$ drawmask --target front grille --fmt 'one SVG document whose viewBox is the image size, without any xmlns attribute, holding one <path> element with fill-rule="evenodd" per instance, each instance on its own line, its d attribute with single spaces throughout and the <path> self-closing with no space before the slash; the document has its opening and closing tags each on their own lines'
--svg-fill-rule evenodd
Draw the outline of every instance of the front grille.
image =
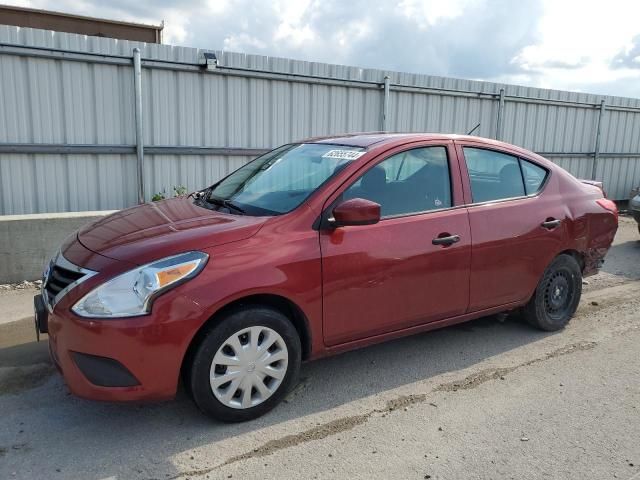
<svg viewBox="0 0 640 480">
<path fill-rule="evenodd" d="M 42 293 L 48 306 L 50 312 L 55 307 L 56 303 L 74 287 L 90 278 L 97 273 L 97 272 L 80 267 L 70 262 L 59 252 L 58 252 L 49 263 L 49 267 L 44 275 Z"/>
<path fill-rule="evenodd" d="M 49 297 L 53 299 L 63 290 L 69 286 L 69 285 L 85 276 L 85 273 L 77 272 L 63 268 L 57 265 L 52 265 L 49 271 L 49 275 L 46 281 L 45 289 Z"/>
</svg>

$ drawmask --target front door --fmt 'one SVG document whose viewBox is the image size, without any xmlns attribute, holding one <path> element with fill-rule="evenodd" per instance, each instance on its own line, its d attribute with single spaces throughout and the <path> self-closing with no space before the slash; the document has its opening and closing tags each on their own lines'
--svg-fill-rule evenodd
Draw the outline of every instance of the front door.
<svg viewBox="0 0 640 480">
<path fill-rule="evenodd" d="M 324 337 L 326 345 L 331 346 L 465 313 L 468 306 L 471 237 L 467 211 L 462 205 L 462 193 L 453 144 L 443 145 L 426 144 L 412 149 L 396 149 L 383 160 L 373 160 L 364 173 L 356 178 L 331 204 L 331 208 L 341 201 L 353 198 L 364 198 L 381 204 L 381 221 L 375 225 L 342 227 L 319 233 L 322 256 Z"/>
</svg>

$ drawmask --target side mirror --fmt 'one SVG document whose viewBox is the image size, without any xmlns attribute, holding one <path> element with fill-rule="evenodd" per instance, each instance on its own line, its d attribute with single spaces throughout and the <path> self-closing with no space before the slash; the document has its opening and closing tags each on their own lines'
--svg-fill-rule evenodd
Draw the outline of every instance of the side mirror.
<svg viewBox="0 0 640 480">
<path fill-rule="evenodd" d="M 329 224 L 334 227 L 365 225 L 371 225 L 379 222 L 381 215 L 381 206 L 377 203 L 361 198 L 355 198 L 342 202 L 333 209 L 333 219 L 329 219 Z"/>
</svg>

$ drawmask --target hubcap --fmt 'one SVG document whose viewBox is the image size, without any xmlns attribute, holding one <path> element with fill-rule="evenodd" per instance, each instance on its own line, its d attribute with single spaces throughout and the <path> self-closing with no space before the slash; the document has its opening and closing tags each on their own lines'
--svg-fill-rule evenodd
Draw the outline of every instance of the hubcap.
<svg viewBox="0 0 640 480">
<path fill-rule="evenodd" d="M 218 400 L 226 406 L 238 409 L 244 409 L 256 406 L 267 400 L 280 386 L 287 370 L 288 360 L 288 350 L 282 337 L 275 331 L 267 327 L 255 326 L 237 332 L 231 336 L 223 343 L 214 356 L 210 370 L 210 382 L 212 391 Z"/>
</svg>

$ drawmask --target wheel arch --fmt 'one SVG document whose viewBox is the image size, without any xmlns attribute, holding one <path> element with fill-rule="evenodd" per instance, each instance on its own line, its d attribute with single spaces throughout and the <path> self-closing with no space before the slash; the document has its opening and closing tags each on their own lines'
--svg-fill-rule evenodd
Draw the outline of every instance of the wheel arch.
<svg viewBox="0 0 640 480">
<path fill-rule="evenodd" d="M 585 258 L 584 254 L 579 251 L 575 249 L 566 249 L 559 252 L 554 256 L 551 259 L 545 267 L 536 284 L 534 285 L 529 294 L 526 298 L 526 302 L 530 301 L 535 293 L 539 283 L 548 268 L 553 262 L 555 259 L 561 255 L 566 255 L 570 256 L 576 260 L 579 266 L 582 273 L 584 273 L 585 267 Z"/>
<path fill-rule="evenodd" d="M 558 253 L 558 254 L 554 259 L 558 256 L 563 254 L 568 255 L 574 258 L 580 266 L 581 272 L 585 273 L 584 272 L 586 264 L 584 254 L 574 249 L 568 249 Z"/>
<path fill-rule="evenodd" d="M 189 364 L 195 350 L 205 336 L 209 329 L 213 328 L 219 318 L 229 311 L 242 307 L 251 306 L 267 306 L 279 311 L 289 319 L 298 333 L 302 348 L 302 360 L 308 359 L 311 354 L 311 332 L 308 319 L 300 307 L 289 299 L 283 296 L 275 294 L 253 294 L 233 300 L 219 309 L 213 314 L 209 318 L 198 330 L 191 340 L 182 361 L 181 372 L 185 373 L 185 367 Z"/>
</svg>

